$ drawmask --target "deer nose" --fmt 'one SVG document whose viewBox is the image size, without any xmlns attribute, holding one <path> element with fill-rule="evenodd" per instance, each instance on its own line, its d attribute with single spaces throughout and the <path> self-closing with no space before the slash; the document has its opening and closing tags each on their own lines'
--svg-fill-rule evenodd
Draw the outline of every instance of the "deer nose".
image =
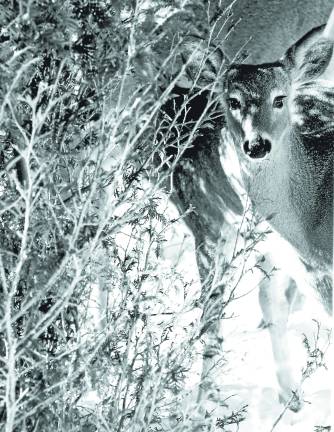
<svg viewBox="0 0 334 432">
<path fill-rule="evenodd" d="M 271 142 L 267 139 L 262 138 L 259 134 L 257 137 L 251 140 L 246 140 L 244 143 L 243 147 L 244 151 L 250 158 L 255 159 L 260 159 L 265 157 L 271 150 Z"/>
</svg>

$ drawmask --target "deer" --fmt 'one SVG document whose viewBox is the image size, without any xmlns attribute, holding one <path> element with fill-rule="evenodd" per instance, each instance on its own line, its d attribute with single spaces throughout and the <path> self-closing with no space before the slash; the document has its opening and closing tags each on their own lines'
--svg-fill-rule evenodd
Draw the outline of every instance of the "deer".
<svg viewBox="0 0 334 432">
<path fill-rule="evenodd" d="M 204 339 L 202 374 L 198 399 L 206 398 L 205 383 L 207 377 L 215 378 L 215 353 L 220 350 L 224 340 L 221 335 L 224 286 L 213 282 L 216 253 L 222 239 L 224 247 L 221 253 L 228 262 L 233 255 L 238 229 L 238 223 L 244 218 L 245 202 L 241 194 L 246 191 L 251 198 L 255 211 L 267 218 L 268 212 L 262 210 L 261 203 L 248 188 L 251 178 L 244 175 L 238 179 L 237 184 L 232 184 L 230 174 L 224 165 L 224 151 L 229 148 L 233 139 L 224 135 L 233 135 L 233 123 L 229 109 L 228 84 L 233 84 L 232 73 L 240 61 L 247 57 L 256 76 L 256 65 L 273 63 L 272 79 L 281 74 L 287 94 L 291 92 L 291 73 L 298 70 L 295 60 L 299 57 L 307 40 L 302 37 L 327 20 L 333 5 L 331 0 L 297 2 L 293 4 L 288 0 L 267 3 L 260 0 L 231 1 L 225 0 L 222 5 L 224 12 L 221 20 L 212 31 L 210 40 L 201 40 L 197 36 L 183 41 L 181 45 L 181 63 L 174 59 L 164 66 L 173 84 L 166 101 L 162 105 L 158 122 L 159 126 L 165 115 L 168 119 L 166 128 L 160 127 L 158 147 L 165 155 L 161 158 L 157 151 L 153 163 L 167 174 L 166 182 L 160 184 L 168 193 L 172 202 L 181 214 L 195 241 L 195 252 L 201 287 L 201 295 L 197 305 L 202 309 L 201 328 L 200 332 Z M 289 352 L 281 342 L 285 336 L 291 304 L 287 299 L 287 292 L 293 299 L 295 291 L 295 280 L 288 272 L 279 271 L 269 279 L 265 277 L 259 288 L 259 298 L 264 320 L 270 332 L 280 388 L 280 401 L 288 403 L 291 410 L 298 411 L 302 406 L 301 396 L 296 393 L 298 381 L 289 370 Z M 305 265 L 296 253 L 293 235 L 285 239 L 276 234 L 276 241 L 289 252 L 301 273 L 305 274 Z M 180 125 L 174 136 L 188 136 L 196 129 L 190 146 L 182 150 L 181 158 L 170 127 L 171 122 Z M 243 134 L 235 136 L 234 148 L 241 150 L 239 156 L 241 171 L 247 154 L 242 153 Z M 268 275 L 278 259 L 267 250 L 264 270 Z M 141 61 L 139 65 L 140 69 L 151 71 L 154 67 L 147 54 L 146 65 Z M 136 80 L 130 81 L 124 86 L 130 95 L 136 87 Z M 162 162 L 167 159 L 174 165 L 172 172 Z M 280 61 L 282 68 L 274 67 L 285 52 L 285 61 Z M 274 229 L 287 237 L 285 231 L 281 232 L 275 221 Z M 205 112 L 208 122 L 199 121 Z M 291 394 L 297 394 L 296 398 L 291 402 Z M 285 98 L 274 103 L 284 103 Z M 282 132 L 277 125 L 278 136 Z M 249 166 L 249 173 L 255 175 Z M 314 290 L 310 289 L 309 294 L 313 295 Z M 282 126 L 287 127 L 284 119 Z M 188 212 L 191 207 L 194 211 Z"/>
<path fill-rule="evenodd" d="M 287 298 L 288 289 L 294 291 L 295 283 L 306 291 L 306 295 L 319 296 L 327 312 L 331 310 L 332 220 L 333 122 L 329 119 L 333 112 L 333 89 L 328 79 L 332 62 L 333 11 L 327 25 L 311 29 L 310 22 L 304 28 L 289 34 L 290 40 L 276 46 L 268 53 L 260 44 L 248 52 L 252 64 L 244 64 L 229 61 L 225 51 L 232 57 L 233 47 L 242 44 L 242 37 L 224 41 L 222 50 L 216 46 L 213 57 L 208 58 L 210 73 L 216 76 L 223 70 L 223 77 L 217 91 L 218 106 L 213 104 L 210 111 L 222 110 L 212 121 L 212 128 L 203 128 L 174 170 L 172 200 L 182 213 L 191 205 L 197 212 L 186 217 L 185 221 L 195 237 L 196 256 L 204 293 L 217 242 L 222 234 L 230 238 L 230 248 L 235 234 L 227 214 L 239 217 L 243 214 L 244 204 L 238 192 L 232 186 L 221 162 L 220 147 L 229 144 L 222 141 L 221 131 L 226 130 L 238 154 L 242 182 L 256 212 L 267 219 L 283 251 L 279 259 L 273 251 L 266 255 L 265 272 L 278 262 L 278 267 L 284 269 L 259 285 L 259 302 L 270 333 L 280 389 L 280 400 L 293 411 L 301 410 L 302 402 L 298 381 L 290 370 L 290 355 L 284 342 L 291 305 Z M 210 371 L 214 345 L 222 341 L 219 336 L 219 310 L 203 306 L 203 322 L 210 322 L 206 329 L 208 341 L 204 351 L 204 375 Z M 207 105 L 212 103 L 211 93 L 206 90 L 200 92 L 187 104 L 186 119 L 196 121 Z M 173 91 L 174 96 L 162 109 L 173 116 L 175 106 L 179 107 L 192 86 L 189 78 L 180 80 Z M 321 21 L 331 6 L 327 1 L 327 7 L 322 7 Z M 219 297 L 219 292 L 212 292 L 210 298 L 213 303 Z M 285 52 L 284 56 L 277 61 L 273 55 Z M 243 35 L 250 30 L 247 24 L 242 30 Z M 317 88 L 311 85 L 320 78 Z M 313 111 L 306 111 L 314 103 Z M 324 212 L 319 215 L 319 204 Z M 320 119 L 326 112 L 328 118 Z M 323 131 L 324 121 L 328 127 Z M 225 253 L 231 253 L 227 246 Z M 294 265 L 289 267 L 292 258 Z"/>
<path fill-rule="evenodd" d="M 333 61 L 334 27 L 334 9 L 327 25 L 318 27 L 310 31 L 288 50 L 281 60 L 262 64 L 230 64 L 224 74 L 221 98 L 228 130 L 238 155 L 244 186 L 256 211 L 269 221 L 270 226 L 286 241 L 280 243 L 281 252 L 272 253 L 277 256 L 272 258 L 286 272 L 287 278 L 291 277 L 306 294 L 318 297 L 329 314 L 332 310 L 333 217 L 334 76 Z M 286 402 L 293 393 L 292 380 L 288 370 L 289 354 L 280 342 L 285 333 L 289 310 L 286 303 L 282 273 L 271 279 L 271 286 L 260 286 L 264 318 L 269 324 L 274 356 L 278 366 L 278 380 L 282 390 L 282 399 Z M 294 254 L 293 266 L 285 259 L 287 249 Z M 298 397 L 291 406 L 296 411 L 301 407 Z M 274 300 L 280 307 L 273 306 Z"/>
</svg>

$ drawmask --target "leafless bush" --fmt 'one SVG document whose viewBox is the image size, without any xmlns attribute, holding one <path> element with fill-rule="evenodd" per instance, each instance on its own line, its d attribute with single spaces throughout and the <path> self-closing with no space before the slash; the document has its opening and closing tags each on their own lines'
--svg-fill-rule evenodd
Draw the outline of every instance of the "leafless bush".
<svg viewBox="0 0 334 432">
<path fill-rule="evenodd" d="M 186 136 L 175 136 L 176 155 L 171 161 L 163 147 L 169 133 L 182 132 L 182 126 L 173 124 L 173 119 L 159 119 L 161 107 L 186 68 L 183 64 L 180 47 L 184 37 L 194 36 L 208 39 L 210 22 L 202 2 L 153 2 L 146 8 L 144 2 L 88 2 L 79 0 L 60 2 L 28 1 L 12 2 L 1 9 L 1 78 L 0 219 L 1 253 L 0 257 L 1 327 L 0 423 L 6 431 L 178 431 L 193 431 L 204 426 L 211 431 L 212 421 L 199 405 L 189 400 L 183 384 L 194 359 L 194 345 L 200 336 L 200 326 L 191 324 L 182 343 L 177 343 L 173 335 L 178 318 L 184 310 L 194 309 L 195 300 L 187 297 L 187 286 L 176 269 L 163 269 L 160 254 L 165 232 L 174 221 L 165 214 L 164 205 L 165 198 L 160 191 L 185 148 L 190 145 L 199 125 L 208 120 L 205 113 Z M 166 310 L 167 289 L 180 285 L 185 300 L 180 310 Z M 98 312 L 93 322 L 90 306 L 94 289 Z M 96 397 L 90 406 L 87 402 L 87 394 Z M 158 153 L 161 164 L 153 163 Z"/>
</svg>

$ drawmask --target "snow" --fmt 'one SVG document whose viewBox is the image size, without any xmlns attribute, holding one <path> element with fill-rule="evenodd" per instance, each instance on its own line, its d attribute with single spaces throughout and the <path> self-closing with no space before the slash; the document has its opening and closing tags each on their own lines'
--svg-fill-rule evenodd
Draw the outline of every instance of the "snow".
<svg viewBox="0 0 334 432">
<path fill-rule="evenodd" d="M 230 312 L 234 314 L 234 318 L 224 320 L 222 328 L 226 363 L 220 369 L 216 370 L 217 382 L 222 400 L 228 398 L 228 407 L 224 409 L 208 402 L 209 410 L 215 410 L 217 418 L 238 410 L 244 405 L 248 405 L 246 419 L 239 424 L 239 429 L 234 425 L 230 426 L 230 431 L 251 432 L 268 432 L 272 430 L 274 423 L 284 409 L 284 405 L 279 402 L 278 395 L 279 389 L 275 372 L 276 368 L 271 346 L 269 331 L 259 327 L 262 317 L 258 299 L 258 290 L 256 289 L 232 303 Z M 313 375 L 305 380 L 302 386 L 304 403 L 302 409 L 297 413 L 287 410 L 273 430 L 277 432 L 299 432 L 316 431 L 316 426 L 327 426 L 332 424 L 331 415 L 331 375 L 330 366 L 333 362 L 332 345 L 326 350 L 325 361 L 328 370 L 322 367 L 316 370 Z M 302 343 L 305 334 L 312 346 L 318 328 L 316 322 L 320 323 L 320 339 L 318 345 L 320 349 L 326 349 L 332 321 L 312 295 L 304 299 L 300 309 L 292 312 L 289 319 L 287 339 L 281 342 L 289 345 L 293 360 L 292 370 L 299 376 L 306 365 L 307 353 Z M 170 265 L 177 265 L 179 270 L 183 271 L 184 277 L 192 280 L 196 263 L 193 239 L 184 226 L 175 227 L 167 243 L 165 253 Z M 199 356 L 186 387 L 196 392 L 200 376 L 201 361 Z M 252 283 L 255 287 L 257 282 L 255 278 L 245 279 L 239 288 L 239 293 L 248 292 Z M 195 316 L 198 320 L 198 310 Z M 189 321 L 189 313 L 187 319 L 186 325 Z M 195 287 L 199 290 L 199 284 Z M 198 350 L 200 356 L 200 346 Z"/>
<path fill-rule="evenodd" d="M 215 371 L 216 382 L 220 401 L 226 400 L 227 407 L 223 407 L 219 403 L 208 401 L 206 407 L 217 418 L 230 415 L 232 411 L 238 411 L 242 406 L 247 405 L 246 419 L 239 424 L 239 428 L 235 425 L 230 425 L 228 431 L 251 432 L 290 432 L 315 432 L 317 426 L 327 426 L 331 424 L 331 372 L 329 367 L 333 362 L 332 345 L 327 349 L 325 360 L 328 370 L 319 367 L 302 385 L 304 404 L 301 410 L 296 413 L 287 410 L 273 430 L 273 425 L 284 409 L 278 398 L 279 387 L 276 376 L 276 367 L 272 351 L 269 331 L 259 326 L 262 319 L 257 287 L 259 275 L 254 273 L 245 278 L 238 288 L 239 298 L 230 304 L 227 315 L 234 317 L 223 320 L 222 326 L 224 361 Z M 188 309 L 192 299 L 199 297 L 201 288 L 198 274 L 193 237 L 183 222 L 176 222 L 167 231 L 161 258 L 161 270 L 175 268 L 189 285 L 186 297 L 182 286 L 176 282 L 168 287 L 168 298 L 163 300 L 167 310 L 175 310 L 177 317 L 172 343 L 181 342 L 187 337 L 187 329 L 191 327 L 191 323 L 198 323 L 202 312 L 199 308 Z M 287 337 L 282 343 L 290 347 L 294 373 L 299 376 L 306 365 L 307 353 L 303 343 L 304 334 L 308 339 L 312 348 L 317 329 L 317 321 L 321 326 L 319 348 L 324 350 L 328 344 L 328 332 L 332 325 L 331 318 L 327 316 L 322 307 L 312 295 L 304 298 L 299 310 L 295 310 L 290 316 Z M 202 365 L 202 343 L 195 345 L 196 356 L 184 388 L 185 393 L 190 401 L 186 408 L 192 407 L 197 397 Z M 89 309 L 94 323 L 98 325 L 105 306 L 98 286 L 93 285 Z M 92 409 L 100 400 L 92 388 L 80 401 L 81 406 Z M 178 215 L 176 208 L 170 203 L 168 212 L 170 219 L 176 219 Z M 168 342 L 164 349 L 169 350 Z M 120 242 L 128 240 L 124 237 Z M 160 316 L 157 321 L 162 321 Z"/>
</svg>

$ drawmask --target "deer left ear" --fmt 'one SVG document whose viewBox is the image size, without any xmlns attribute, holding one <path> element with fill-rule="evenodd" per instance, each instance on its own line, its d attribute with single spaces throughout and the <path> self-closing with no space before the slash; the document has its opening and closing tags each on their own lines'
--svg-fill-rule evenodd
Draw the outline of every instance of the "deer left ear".
<svg viewBox="0 0 334 432">
<path fill-rule="evenodd" d="M 306 51 L 301 64 L 298 68 L 299 76 L 299 80 L 306 81 L 310 81 L 318 78 L 323 75 L 327 68 L 332 58 L 333 54 L 333 42 L 330 41 L 324 38 L 320 38 L 320 39 L 312 44 Z"/>
<path fill-rule="evenodd" d="M 312 61 L 311 56 L 315 61 L 314 50 L 316 44 L 320 39 L 325 27 L 324 25 L 313 29 L 307 33 L 287 50 L 282 60 L 287 69 L 290 70 L 291 75 L 300 75 L 300 71 L 303 66 L 307 63 L 308 58 L 310 64 Z"/>
<path fill-rule="evenodd" d="M 330 28 L 332 20 L 326 25 L 313 30 L 307 34 L 286 52 L 284 63 L 289 71 L 292 82 L 292 89 L 290 97 L 290 121 L 294 128 L 302 135 L 313 136 L 318 137 L 324 135 L 333 130 L 333 105 L 334 73 L 333 52 L 334 38 L 331 37 L 332 31 Z"/>
<path fill-rule="evenodd" d="M 333 56 L 334 34 L 334 9 L 327 24 L 313 29 L 305 35 L 288 50 L 283 58 L 283 62 L 288 70 L 289 70 L 293 80 L 302 81 L 310 81 L 319 78 L 326 70 Z"/>
</svg>

